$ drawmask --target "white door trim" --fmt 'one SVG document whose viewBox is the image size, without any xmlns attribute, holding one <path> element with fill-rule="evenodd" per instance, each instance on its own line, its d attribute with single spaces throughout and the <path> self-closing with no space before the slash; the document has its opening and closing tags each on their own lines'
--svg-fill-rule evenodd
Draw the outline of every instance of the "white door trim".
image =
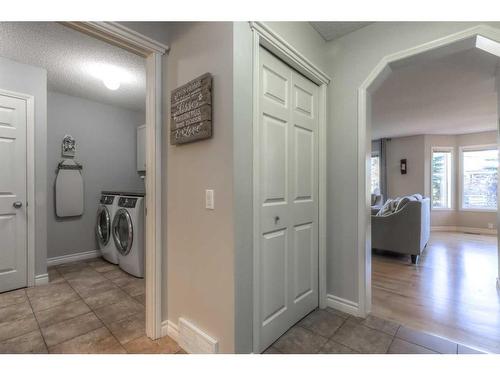
<svg viewBox="0 0 500 375">
<path fill-rule="evenodd" d="M 162 237 L 162 214 L 161 185 L 162 167 L 161 163 L 162 97 L 162 55 L 169 51 L 167 46 L 115 22 L 62 22 L 67 26 L 128 50 L 136 54 L 146 58 L 146 154 L 147 176 L 145 180 L 146 192 L 146 255 L 145 267 L 146 281 L 146 301 L 145 305 L 146 315 L 146 335 L 153 339 L 161 337 L 162 307 L 162 266 L 163 241 L 167 243 L 166 239 Z"/>
<path fill-rule="evenodd" d="M 327 305 L 326 280 L 326 136 L 327 118 L 326 105 L 327 87 L 331 80 L 328 76 L 306 58 L 278 34 L 262 22 L 249 22 L 253 33 L 253 140 L 259 139 L 259 110 L 258 106 L 259 100 L 259 53 L 261 45 L 277 56 L 283 61 L 311 80 L 319 86 L 319 201 L 319 268 L 318 272 L 319 278 L 319 307 L 324 309 Z M 260 309 L 259 302 L 259 262 L 258 255 L 259 235 L 259 181 L 259 143 L 254 140 L 253 145 L 253 264 L 253 346 L 254 352 L 258 352 L 259 334 L 259 313 Z"/>
<path fill-rule="evenodd" d="M 35 135 L 34 112 L 34 96 L 7 90 L 0 89 L 0 95 L 8 96 L 26 101 L 26 166 L 27 170 L 26 188 L 27 222 L 27 286 L 31 287 L 35 285 Z"/>
<path fill-rule="evenodd" d="M 384 56 L 362 84 L 358 90 L 358 184 L 357 188 L 358 200 L 358 225 L 357 236 L 359 315 L 366 316 L 371 310 L 371 234 L 370 211 L 370 189 L 366 182 L 370 177 L 370 171 L 369 167 L 371 144 L 371 125 L 367 118 L 368 105 L 370 92 L 381 80 L 389 75 L 391 71 L 391 64 L 413 56 L 427 52 L 478 36 L 484 37 L 500 43 L 500 30 L 484 25 L 480 25 L 408 49 Z M 468 48 L 482 48 L 476 42 Z"/>
</svg>

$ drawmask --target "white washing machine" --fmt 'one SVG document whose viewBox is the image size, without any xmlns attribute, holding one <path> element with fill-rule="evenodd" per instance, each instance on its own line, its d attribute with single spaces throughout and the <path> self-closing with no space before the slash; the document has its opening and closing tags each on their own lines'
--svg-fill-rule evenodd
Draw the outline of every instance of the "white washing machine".
<svg viewBox="0 0 500 375">
<path fill-rule="evenodd" d="M 112 224 L 118 201 L 118 197 L 119 193 L 109 192 L 102 191 L 97 213 L 96 228 L 96 233 L 99 249 L 101 252 L 102 257 L 111 263 L 118 264 L 118 253 L 114 242 L 112 238 Z"/>
<path fill-rule="evenodd" d="M 144 254 L 145 242 L 144 229 L 145 227 L 144 194 L 128 193 L 124 193 L 118 198 L 117 209 L 114 216 L 112 228 L 113 237 L 118 254 L 118 263 L 120 268 L 126 272 L 132 275 L 140 278 L 144 277 Z"/>
</svg>

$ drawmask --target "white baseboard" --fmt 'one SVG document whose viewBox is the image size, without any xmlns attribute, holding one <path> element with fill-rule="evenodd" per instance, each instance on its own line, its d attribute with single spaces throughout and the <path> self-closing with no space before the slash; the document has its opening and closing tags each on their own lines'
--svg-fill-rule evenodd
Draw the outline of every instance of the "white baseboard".
<svg viewBox="0 0 500 375">
<path fill-rule="evenodd" d="M 35 278 L 35 286 L 37 286 L 44 285 L 49 283 L 49 279 L 48 274 L 42 274 L 40 275 L 36 275 Z"/>
<path fill-rule="evenodd" d="M 338 310 L 355 316 L 360 316 L 359 307 L 359 303 L 355 302 L 339 297 L 327 293 L 327 306 Z"/>
<path fill-rule="evenodd" d="M 192 323 L 181 317 L 179 320 L 181 327 L 174 323 L 168 320 L 162 322 L 161 331 L 162 336 L 168 336 L 177 342 L 180 347 L 188 353 L 203 354 L 214 354 L 218 353 L 219 344 L 216 340 L 208 335 L 197 327 Z"/>
<path fill-rule="evenodd" d="M 441 232 L 452 232 L 469 233 L 478 234 L 493 235 L 497 235 L 497 229 L 479 228 L 468 227 L 454 226 L 432 226 L 430 231 Z"/>
<path fill-rule="evenodd" d="M 161 331 L 161 336 L 168 336 L 177 342 L 178 342 L 179 336 L 178 326 L 172 322 L 167 320 L 166 320 L 162 322 Z"/>
<path fill-rule="evenodd" d="M 47 266 L 59 265 L 61 264 L 84 260 L 89 259 L 96 258 L 100 256 L 100 251 L 98 250 L 93 250 L 89 251 L 72 254 L 66 255 L 58 257 L 48 258 L 47 261 Z"/>
</svg>

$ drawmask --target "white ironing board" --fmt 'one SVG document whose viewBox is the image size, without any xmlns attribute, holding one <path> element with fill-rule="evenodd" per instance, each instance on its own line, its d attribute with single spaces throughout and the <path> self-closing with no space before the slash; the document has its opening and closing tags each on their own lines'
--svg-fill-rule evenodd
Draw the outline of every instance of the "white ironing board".
<svg viewBox="0 0 500 375">
<path fill-rule="evenodd" d="M 69 217 L 82 215 L 84 211 L 84 195 L 83 178 L 81 172 L 82 166 L 70 159 L 66 159 L 59 163 L 55 186 L 56 215 L 59 217 Z"/>
</svg>

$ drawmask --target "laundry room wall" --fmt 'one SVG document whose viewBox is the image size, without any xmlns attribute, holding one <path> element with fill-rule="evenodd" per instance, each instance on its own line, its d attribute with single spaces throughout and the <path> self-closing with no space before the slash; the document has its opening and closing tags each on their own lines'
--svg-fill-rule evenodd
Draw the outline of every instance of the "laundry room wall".
<svg viewBox="0 0 500 375">
<path fill-rule="evenodd" d="M 35 232 L 35 275 L 42 275 L 46 274 L 47 241 L 46 220 L 45 219 L 47 210 L 46 201 L 46 176 L 45 172 L 47 167 L 46 147 L 47 127 L 46 115 L 47 93 L 47 73 L 45 69 L 24 64 L 0 57 L 0 88 L 2 89 L 30 95 L 34 96 L 35 115 Z"/>
<path fill-rule="evenodd" d="M 144 191 L 144 183 L 136 170 L 136 128 L 145 122 L 144 113 L 104 104 L 81 98 L 49 91 L 47 101 L 47 232 L 47 258 L 49 259 L 97 249 L 95 234 L 95 224 L 98 202 L 101 190 Z M 72 135 L 76 140 L 76 153 L 75 160 L 83 165 L 84 195 L 84 215 L 73 218 L 57 218 L 55 213 L 54 190 L 57 166 L 61 158 L 61 141 L 66 134 Z"/>
</svg>

